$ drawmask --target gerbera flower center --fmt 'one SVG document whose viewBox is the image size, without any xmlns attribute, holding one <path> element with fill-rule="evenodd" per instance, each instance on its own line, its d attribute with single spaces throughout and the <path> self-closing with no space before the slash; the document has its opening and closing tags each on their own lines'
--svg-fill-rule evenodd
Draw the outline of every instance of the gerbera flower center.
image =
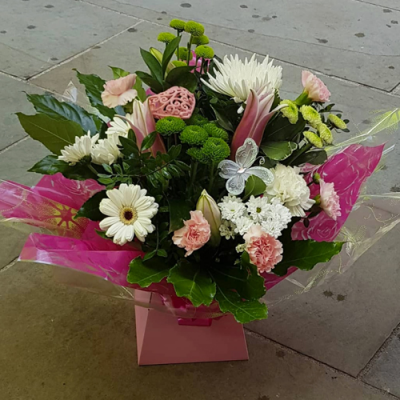
<svg viewBox="0 0 400 400">
<path fill-rule="evenodd" d="M 120 218 L 122 222 L 126 225 L 130 225 L 134 223 L 137 219 L 138 217 L 136 209 L 132 207 L 123 207 L 121 210 L 120 214 Z"/>
</svg>

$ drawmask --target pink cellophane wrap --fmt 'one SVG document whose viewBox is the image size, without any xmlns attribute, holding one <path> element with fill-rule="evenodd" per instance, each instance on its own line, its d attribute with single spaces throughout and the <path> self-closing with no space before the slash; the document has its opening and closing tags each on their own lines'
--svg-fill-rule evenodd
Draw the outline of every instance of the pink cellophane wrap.
<svg viewBox="0 0 400 400">
<path fill-rule="evenodd" d="M 137 287 L 126 282 L 126 277 L 131 259 L 143 255 L 137 242 L 120 247 L 109 240 L 101 238 L 96 232 L 99 228 L 97 223 L 81 218 L 74 221 L 73 217 L 84 202 L 97 192 L 103 190 L 102 186 L 91 180 L 80 182 L 66 179 L 60 173 L 53 176 L 44 176 L 37 185 L 32 188 L 8 181 L 0 181 L 0 211 L 2 222 L 16 226 L 29 227 L 31 233 L 21 253 L 20 260 L 40 263 L 55 266 L 54 271 L 60 281 L 98 293 L 135 301 L 138 305 L 149 306 L 134 298 Z M 383 146 L 371 147 L 352 145 L 333 156 L 322 166 L 315 169 L 325 181 L 334 183 L 340 197 L 342 216 L 335 222 L 322 213 L 312 220 L 308 228 L 299 222 L 292 233 L 295 240 L 311 238 L 315 240 L 342 240 L 347 241 L 340 255 L 328 263 L 317 265 L 313 271 L 304 272 L 292 267 L 286 276 L 280 277 L 270 273 L 264 275 L 268 292 L 263 301 L 270 303 L 307 290 L 321 282 L 327 277 L 344 271 L 376 241 L 400 221 L 400 197 L 396 194 L 373 196 L 360 195 L 360 191 L 366 180 L 374 172 L 382 154 Z M 152 302 L 151 307 L 170 313 L 180 318 L 193 319 L 217 318 L 222 315 L 216 302 L 209 307 L 193 307 L 189 301 L 175 295 L 172 285 L 163 281 L 144 289 L 161 298 L 162 302 Z"/>
</svg>

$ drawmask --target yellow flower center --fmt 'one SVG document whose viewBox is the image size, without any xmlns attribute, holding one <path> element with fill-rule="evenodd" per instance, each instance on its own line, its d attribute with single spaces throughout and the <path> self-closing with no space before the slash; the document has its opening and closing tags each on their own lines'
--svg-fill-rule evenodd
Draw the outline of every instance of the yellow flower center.
<svg viewBox="0 0 400 400">
<path fill-rule="evenodd" d="M 132 207 L 123 207 L 120 212 L 120 220 L 126 225 L 130 225 L 134 223 L 137 219 L 138 217 L 136 209 Z"/>
</svg>

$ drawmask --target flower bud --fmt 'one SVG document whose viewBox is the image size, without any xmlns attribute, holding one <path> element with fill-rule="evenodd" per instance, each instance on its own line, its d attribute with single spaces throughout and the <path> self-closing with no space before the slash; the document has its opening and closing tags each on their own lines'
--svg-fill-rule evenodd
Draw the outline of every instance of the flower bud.
<svg viewBox="0 0 400 400">
<path fill-rule="evenodd" d="M 328 116 L 328 120 L 337 128 L 342 130 L 347 129 L 347 125 L 346 124 L 342 119 L 337 116 L 333 114 L 329 114 Z"/>
<path fill-rule="evenodd" d="M 324 143 L 328 144 L 332 144 L 333 140 L 333 138 L 332 134 L 330 130 L 326 124 L 320 123 L 317 128 L 320 136 Z"/>
<path fill-rule="evenodd" d="M 220 210 L 217 204 L 214 199 L 210 196 L 206 190 L 203 190 L 201 194 L 197 203 L 196 210 L 200 210 L 203 214 L 204 218 L 207 220 L 210 225 L 211 229 L 211 237 L 209 243 L 211 246 L 215 247 L 219 245 L 221 238 L 219 228 L 221 224 L 221 215 Z"/>
<path fill-rule="evenodd" d="M 321 118 L 317 110 L 310 106 L 305 105 L 301 106 L 300 111 L 303 117 L 313 128 L 317 128 L 318 125 L 322 123 Z"/>
<path fill-rule="evenodd" d="M 284 100 L 282 101 L 281 101 L 280 105 L 287 105 L 287 107 L 285 107 L 280 110 L 283 115 L 288 119 L 291 124 L 296 124 L 298 120 L 298 108 L 296 104 L 290 100 Z"/>
<path fill-rule="evenodd" d="M 150 53 L 155 57 L 160 64 L 162 63 L 163 55 L 158 49 L 151 47 L 150 49 Z M 169 62 L 166 70 L 168 74 L 175 66 L 171 63 L 173 62 Z"/>
<path fill-rule="evenodd" d="M 310 143 L 317 148 L 323 148 L 323 143 L 320 137 L 315 133 L 311 131 L 307 131 L 303 132 L 304 137 L 308 140 L 309 144 Z"/>
</svg>

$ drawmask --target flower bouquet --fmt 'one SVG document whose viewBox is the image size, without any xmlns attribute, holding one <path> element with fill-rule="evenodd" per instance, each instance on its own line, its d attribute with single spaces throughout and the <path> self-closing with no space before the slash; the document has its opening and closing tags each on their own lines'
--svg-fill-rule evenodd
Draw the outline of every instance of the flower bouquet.
<svg viewBox="0 0 400 400">
<path fill-rule="evenodd" d="M 64 281 L 102 293 L 135 300 L 137 304 L 169 312 L 180 319 L 181 324 L 210 325 L 209 320 L 229 314 L 240 324 L 267 318 L 266 291 L 284 280 L 294 282 L 299 290 L 307 290 L 323 278 L 348 266 L 380 236 L 399 221 L 397 210 L 380 207 L 386 219 L 375 214 L 369 232 L 357 241 L 346 223 L 353 208 L 357 219 L 351 225 L 357 228 L 368 215 L 358 213 L 373 209 L 377 200 L 360 194 L 366 179 L 377 169 L 385 145 L 365 147 L 359 143 L 368 139 L 371 146 L 375 134 L 398 123 L 399 111 L 385 114 L 369 131 L 334 146 L 334 139 L 349 132 L 347 122 L 329 101 L 330 93 L 322 81 L 309 71 L 302 71 L 303 92 L 294 100 L 281 99 L 282 69 L 267 58 L 261 61 L 254 56 L 243 61 L 236 56 L 217 58 L 200 23 L 172 20 L 170 24 L 176 33 L 162 32 L 158 37 L 163 49 L 140 50 L 148 71 L 129 72 L 112 66 L 114 79 L 107 82 L 95 75 L 77 74 L 91 105 L 83 109 L 73 101 L 60 101 L 51 95 L 27 95 L 38 114 L 32 115 L 18 114 L 20 123 L 31 138 L 40 141 L 52 153 L 35 164 L 29 171 L 45 175 L 33 189 L 7 180 L 0 184 L 0 210 L 4 222 L 26 224 L 33 229 L 19 259 L 64 267 Z M 300 272 L 307 282 L 302 285 L 289 276 Z M 340 254 L 340 268 L 331 259 L 345 249 L 345 260 Z"/>
</svg>

